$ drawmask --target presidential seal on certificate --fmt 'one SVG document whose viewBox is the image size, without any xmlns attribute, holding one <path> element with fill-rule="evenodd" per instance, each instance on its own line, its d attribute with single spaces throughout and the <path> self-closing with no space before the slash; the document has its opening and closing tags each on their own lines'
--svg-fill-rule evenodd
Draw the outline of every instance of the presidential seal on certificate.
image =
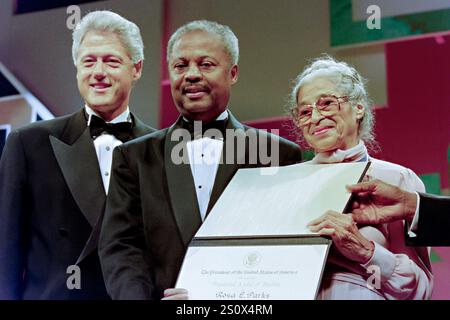
<svg viewBox="0 0 450 320">
<path fill-rule="evenodd" d="M 331 241 L 309 231 L 306 224 L 329 210 L 345 212 L 351 196 L 346 190 L 345 185 L 361 182 L 371 162 L 355 163 L 328 164 L 320 165 L 298 164 L 284 167 L 241 169 L 237 172 L 194 237 L 187 251 L 175 287 L 188 289 L 190 299 L 197 300 L 240 300 L 314 300 L 318 292 Z"/>
</svg>

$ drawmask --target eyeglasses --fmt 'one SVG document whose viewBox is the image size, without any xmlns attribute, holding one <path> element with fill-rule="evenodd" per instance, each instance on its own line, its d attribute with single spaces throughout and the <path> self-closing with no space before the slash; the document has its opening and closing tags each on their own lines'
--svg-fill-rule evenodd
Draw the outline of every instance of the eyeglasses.
<svg viewBox="0 0 450 320">
<path fill-rule="evenodd" d="M 331 95 L 329 96 L 324 96 L 319 98 L 314 105 L 299 105 L 294 111 L 294 117 L 298 122 L 299 125 L 304 125 L 310 121 L 313 113 L 313 109 L 315 108 L 319 114 L 325 117 L 331 116 L 335 114 L 340 111 L 340 103 L 349 101 L 349 96 L 338 97 Z"/>
</svg>

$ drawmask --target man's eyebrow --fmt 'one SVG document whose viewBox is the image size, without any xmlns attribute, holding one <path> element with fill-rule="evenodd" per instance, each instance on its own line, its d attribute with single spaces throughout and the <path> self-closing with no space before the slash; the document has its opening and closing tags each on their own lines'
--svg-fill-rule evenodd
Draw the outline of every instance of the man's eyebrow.
<svg viewBox="0 0 450 320">
<path fill-rule="evenodd" d="M 183 57 L 175 57 L 177 58 L 173 58 L 173 63 L 177 62 L 181 62 L 179 61 L 183 62 L 187 61 L 187 59 Z"/>
<path fill-rule="evenodd" d="M 199 57 L 199 60 L 208 60 L 216 64 L 221 64 L 221 61 L 212 56 L 207 55 Z"/>
<path fill-rule="evenodd" d="M 80 58 L 80 60 L 84 60 L 88 58 L 96 58 L 96 55 L 92 54 L 84 54 L 86 55 L 82 55 Z"/>
<path fill-rule="evenodd" d="M 112 54 L 108 54 L 108 55 L 103 56 L 103 59 L 107 59 L 112 58 L 116 59 L 122 62 L 123 60 L 120 56 Z"/>
</svg>

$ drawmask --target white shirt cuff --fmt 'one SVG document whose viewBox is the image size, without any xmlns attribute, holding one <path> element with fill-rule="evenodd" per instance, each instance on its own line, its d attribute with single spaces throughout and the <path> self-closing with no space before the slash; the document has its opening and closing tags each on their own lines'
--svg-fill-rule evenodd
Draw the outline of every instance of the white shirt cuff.
<svg viewBox="0 0 450 320">
<path fill-rule="evenodd" d="M 415 231 L 417 231 L 418 225 L 419 216 L 420 198 L 419 194 L 416 191 L 417 203 L 416 210 L 412 222 L 408 231 L 408 235 L 411 237 L 416 237 Z"/>
<path fill-rule="evenodd" d="M 374 252 L 370 260 L 366 263 L 360 265 L 367 270 L 367 269 L 375 267 L 378 268 L 381 276 L 381 281 L 384 282 L 390 279 L 395 270 L 396 264 L 396 259 L 394 254 L 382 246 L 377 243 L 372 241 L 375 246 Z"/>
</svg>

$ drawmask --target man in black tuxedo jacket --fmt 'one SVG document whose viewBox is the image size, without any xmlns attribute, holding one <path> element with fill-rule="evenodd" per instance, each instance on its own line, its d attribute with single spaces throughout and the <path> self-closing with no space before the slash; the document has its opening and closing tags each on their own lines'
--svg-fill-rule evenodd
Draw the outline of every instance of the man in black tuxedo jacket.
<svg viewBox="0 0 450 320">
<path fill-rule="evenodd" d="M 85 15 L 73 33 L 73 57 L 77 70 L 77 79 L 79 91 L 86 104 L 82 110 L 71 115 L 32 124 L 14 131 L 9 136 L 0 163 L 0 299 L 108 299 L 96 248 L 108 190 L 113 148 L 123 142 L 154 131 L 129 112 L 128 103 L 132 86 L 141 76 L 143 58 L 143 45 L 139 29 L 135 24 L 114 13 L 107 11 L 98 11 Z"/>
<path fill-rule="evenodd" d="M 238 39 L 228 27 L 210 21 L 194 21 L 178 29 L 168 42 L 168 61 L 172 96 L 181 117 L 172 126 L 118 147 L 115 151 L 112 181 L 99 243 L 100 258 L 108 292 L 113 299 L 158 299 L 180 293 L 167 288 L 173 288 L 187 247 L 201 224 L 233 176 L 239 168 L 290 164 L 300 162 L 301 154 L 297 145 L 266 132 L 249 128 L 238 121 L 227 108 L 232 87 L 238 79 Z M 267 147 L 273 161 L 268 163 L 262 155 Z M 226 139 L 210 139 L 208 131 Z M 198 126 L 210 128 L 202 137 Z M 230 143 L 239 139 L 245 141 L 241 145 Z M 236 134 L 235 139 L 227 135 L 230 131 Z M 190 140 L 191 134 L 201 137 Z"/>
<path fill-rule="evenodd" d="M 437 196 L 421 193 L 414 193 L 408 192 L 378 180 L 368 182 L 362 183 L 348 187 L 349 191 L 353 192 L 358 196 L 353 211 L 354 220 L 358 223 L 369 224 L 380 224 L 402 219 L 406 220 L 410 225 L 410 231 L 407 235 L 408 240 L 411 245 L 422 246 L 450 246 L 450 197 Z"/>
</svg>

